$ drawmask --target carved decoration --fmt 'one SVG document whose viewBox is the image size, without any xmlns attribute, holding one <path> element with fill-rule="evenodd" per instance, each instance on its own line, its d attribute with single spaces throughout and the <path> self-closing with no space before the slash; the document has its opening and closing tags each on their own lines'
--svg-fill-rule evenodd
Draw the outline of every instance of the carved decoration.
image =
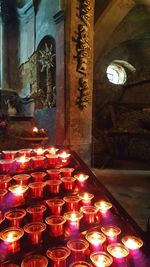
<svg viewBox="0 0 150 267">
<path fill-rule="evenodd" d="M 80 109 L 84 109 L 87 105 L 89 102 L 89 93 L 90 95 L 89 87 L 89 83 L 87 75 L 88 69 L 88 64 L 90 56 L 89 34 L 90 19 L 92 14 L 92 9 L 91 5 L 90 0 L 77 0 L 78 5 L 77 6 L 78 13 L 77 16 L 79 18 L 79 22 L 76 32 L 75 30 L 75 34 L 72 39 L 76 44 L 76 55 L 73 57 L 77 60 L 77 65 L 76 70 L 81 76 L 78 81 L 78 86 L 79 96 L 77 96 L 76 103 Z"/>
</svg>

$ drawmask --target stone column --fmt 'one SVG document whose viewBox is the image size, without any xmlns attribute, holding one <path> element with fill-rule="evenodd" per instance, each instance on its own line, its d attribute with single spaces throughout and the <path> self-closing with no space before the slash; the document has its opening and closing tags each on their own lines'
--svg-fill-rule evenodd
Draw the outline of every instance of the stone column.
<svg viewBox="0 0 150 267">
<path fill-rule="evenodd" d="M 92 104 L 93 82 L 93 44 L 94 4 L 94 0 L 69 0 L 66 1 L 65 34 L 66 32 L 65 41 L 66 67 L 66 88 L 65 86 L 66 94 L 66 103 L 65 124 L 66 128 L 65 145 L 76 151 L 90 166 L 91 158 L 92 132 Z"/>
</svg>

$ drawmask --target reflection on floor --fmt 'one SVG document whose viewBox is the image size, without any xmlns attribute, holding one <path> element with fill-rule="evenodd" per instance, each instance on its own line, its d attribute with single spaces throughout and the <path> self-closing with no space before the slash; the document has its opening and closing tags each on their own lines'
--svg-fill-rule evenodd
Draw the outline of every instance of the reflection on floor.
<svg viewBox="0 0 150 267">
<path fill-rule="evenodd" d="M 92 170 L 96 175 L 98 178 L 106 187 L 119 202 L 130 215 L 137 223 L 143 230 L 146 230 L 147 223 L 147 219 L 150 218 L 150 170 L 129 170 L 107 169 L 95 169 L 93 168 Z"/>
</svg>

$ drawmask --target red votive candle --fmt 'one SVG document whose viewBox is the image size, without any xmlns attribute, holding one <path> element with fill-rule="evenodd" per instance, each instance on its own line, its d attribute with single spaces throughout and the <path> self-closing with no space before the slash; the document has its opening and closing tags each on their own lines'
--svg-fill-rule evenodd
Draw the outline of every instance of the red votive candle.
<svg viewBox="0 0 150 267">
<path fill-rule="evenodd" d="M 36 148 L 38 149 L 34 149 L 34 151 L 37 157 L 38 156 L 43 156 L 45 152 L 45 149 L 41 148 Z"/>
<path fill-rule="evenodd" d="M 139 238 L 135 236 L 131 235 L 126 235 L 128 236 L 124 236 L 121 240 L 124 245 L 129 249 L 132 250 L 136 250 L 142 247 L 143 245 L 143 241 Z"/>
<path fill-rule="evenodd" d="M 53 215 L 61 215 L 62 213 L 62 208 L 65 202 L 64 200 L 57 198 L 59 199 L 54 199 L 56 198 L 52 199 L 46 200 L 46 204 L 47 204 L 50 210 L 50 213 Z"/>
<path fill-rule="evenodd" d="M 45 157 L 43 156 L 33 156 L 35 157 L 31 157 L 33 163 L 33 167 L 34 169 L 38 169 L 44 167 L 45 167 L 45 163 L 44 160 L 45 162 Z"/>
<path fill-rule="evenodd" d="M 54 180 L 58 180 L 60 176 L 60 169 L 48 169 L 47 172 L 50 179 Z"/>
<path fill-rule="evenodd" d="M 13 194 L 14 198 L 12 201 L 12 204 L 14 200 L 14 206 L 18 206 L 24 204 L 25 200 L 25 193 L 28 189 L 28 186 L 26 185 L 16 185 L 12 186 L 8 188 L 11 193 Z"/>
<path fill-rule="evenodd" d="M 9 185 L 9 183 L 11 180 L 12 179 L 10 175 L 6 175 L 2 174 L 1 176 L 0 174 L 0 189 L 7 189 Z"/>
<path fill-rule="evenodd" d="M 115 258 L 118 259 L 122 259 L 128 256 L 129 252 L 128 248 L 127 248 L 123 245 L 120 243 L 113 243 L 107 246 L 107 250 L 109 253 L 110 254 Z"/>
<path fill-rule="evenodd" d="M 65 166 L 69 163 L 69 159 L 71 155 L 71 154 L 64 151 L 64 152 L 58 154 L 59 161 L 61 165 Z"/>
<path fill-rule="evenodd" d="M 46 182 L 47 187 L 48 185 L 49 191 L 49 192 L 54 194 L 58 194 L 60 189 L 60 184 L 63 182 L 59 180 L 49 180 L 47 181 Z"/>
<path fill-rule="evenodd" d="M 31 173 L 31 175 L 33 178 L 35 182 L 39 182 L 43 181 L 46 175 L 46 172 L 33 172 L 35 173 Z"/>
<path fill-rule="evenodd" d="M 71 233 L 73 234 L 73 231 L 79 230 L 80 224 L 80 220 L 82 219 L 83 215 L 81 212 L 77 211 L 69 211 L 71 212 L 64 213 L 64 217 L 67 222 L 68 222 L 68 226 Z"/>
<path fill-rule="evenodd" d="M 10 159 L 14 159 L 18 152 L 17 150 L 13 150 L 15 151 L 11 150 L 10 151 L 8 150 L 6 151 L 2 151 L 3 155 L 4 155 L 4 159 L 8 159 L 6 160 Z"/>
<path fill-rule="evenodd" d="M 72 174 L 74 170 L 74 168 L 61 168 L 60 171 L 61 172 L 63 177 L 68 177 L 72 176 Z"/>
<path fill-rule="evenodd" d="M 83 212 L 84 216 L 84 221 L 90 224 L 94 223 L 96 218 L 96 213 L 97 215 L 98 209 L 96 207 L 92 206 L 84 206 L 80 208 L 80 211 Z"/>
<path fill-rule="evenodd" d="M 52 166 L 56 166 L 58 158 L 58 155 L 56 154 L 46 154 L 47 161 L 48 165 Z"/>
<path fill-rule="evenodd" d="M 103 248 L 103 244 L 106 240 L 106 237 L 104 236 L 105 235 L 97 231 L 89 231 L 86 235 L 85 237 L 90 244 L 92 251 L 96 251 L 104 249 Z"/>
<path fill-rule="evenodd" d="M 112 206 L 113 205 L 109 202 L 103 200 L 101 201 L 95 202 L 94 206 L 102 213 L 106 213 Z"/>
<path fill-rule="evenodd" d="M 46 257 L 42 255 L 30 255 L 26 257 L 25 257 L 22 262 L 21 265 L 21 267 L 47 267 L 48 265 L 48 261 Z"/>
<path fill-rule="evenodd" d="M 27 184 L 30 177 L 30 175 L 26 174 L 17 174 L 19 175 L 14 175 L 12 178 L 17 182 L 15 183 L 22 185 L 26 185 Z"/>
<path fill-rule="evenodd" d="M 33 223 L 34 222 L 43 222 L 43 216 L 45 209 L 46 211 L 46 206 L 41 204 L 42 205 L 37 205 L 29 207 L 26 209 L 29 214 L 31 215 Z"/>
<path fill-rule="evenodd" d="M 18 158 L 15 158 L 16 163 L 18 171 L 19 170 L 27 170 L 28 166 L 29 168 L 30 162 L 30 158 L 23 156 L 22 156 Z"/>
<path fill-rule="evenodd" d="M 94 265 L 94 266 L 99 267 L 108 267 L 113 263 L 113 259 L 112 258 L 108 253 L 101 251 L 97 252 L 95 252 L 91 253 L 90 258 L 91 260 Z"/>
<path fill-rule="evenodd" d="M 51 148 L 47 148 L 46 151 L 47 152 L 50 154 L 55 155 L 57 153 L 58 149 L 54 147 L 49 147 Z"/>
<path fill-rule="evenodd" d="M 75 175 L 74 176 L 78 182 L 78 184 L 82 187 L 84 187 L 86 182 L 89 177 L 88 175 L 81 173 Z"/>
<path fill-rule="evenodd" d="M 7 211 L 5 214 L 5 218 L 9 221 L 10 225 L 10 226 L 14 226 L 18 227 L 21 226 L 22 221 L 26 214 L 26 211 L 23 209 L 14 209 Z"/>
<path fill-rule="evenodd" d="M 72 263 L 68 266 L 71 267 L 93 267 L 91 264 L 85 261 L 77 261 Z"/>
<path fill-rule="evenodd" d="M 70 240 L 67 242 L 67 246 L 71 251 L 72 261 L 77 261 L 81 260 L 82 261 L 86 260 L 86 256 L 89 245 L 89 244 L 86 240 L 80 239 L 76 239 L 74 240 Z"/>
<path fill-rule="evenodd" d="M 121 229 L 119 227 L 111 225 L 107 226 L 108 225 L 101 227 L 101 230 L 105 235 L 108 239 L 110 241 L 116 242 L 117 240 L 118 235 L 121 233 Z"/>
<path fill-rule="evenodd" d="M 64 216 L 60 216 L 56 215 L 55 216 L 51 216 L 47 217 L 45 221 L 49 226 L 49 232 L 50 236 L 57 237 L 59 237 L 63 235 L 64 231 L 64 225 L 66 221 L 63 217 Z"/>
<path fill-rule="evenodd" d="M 22 149 L 18 151 L 20 156 L 29 157 L 31 156 L 32 150 L 33 149 Z"/>
<path fill-rule="evenodd" d="M 78 196 L 66 196 L 63 198 L 66 204 L 66 210 L 69 211 L 78 211 L 79 205 L 78 206 L 80 199 Z"/>
<path fill-rule="evenodd" d="M 28 234 L 28 238 L 31 242 L 34 245 L 38 245 L 43 242 L 42 235 L 42 234 L 46 228 L 46 224 L 39 222 L 35 222 L 27 224 L 26 224 L 23 229 L 24 229 L 24 231 Z"/>
<path fill-rule="evenodd" d="M 66 260 L 70 254 L 70 250 L 68 248 L 64 247 L 62 247 L 58 246 L 58 247 L 50 249 L 47 250 L 46 254 L 47 256 L 51 261 L 53 267 L 64 267 L 68 266 L 66 264 Z"/>
<path fill-rule="evenodd" d="M 3 159 L 1 160 L 0 161 L 0 171 L 6 173 L 10 173 L 14 171 L 15 169 L 15 160 L 7 159 Z"/>
<path fill-rule="evenodd" d="M 91 205 L 91 202 L 94 197 L 94 195 L 90 193 L 85 192 L 83 193 L 78 194 L 79 197 L 83 206 L 90 205 Z"/>
<path fill-rule="evenodd" d="M 63 187 L 67 190 L 72 191 L 74 187 L 74 183 L 76 179 L 73 177 L 62 177 L 61 180 L 63 183 Z"/>
<path fill-rule="evenodd" d="M 22 228 L 14 227 L 8 227 L 10 228 L 5 228 L 4 230 L 0 232 L 0 239 L 2 239 L 7 248 L 8 255 L 10 254 L 14 254 L 20 251 L 20 243 L 19 241 L 22 236 L 23 236 L 24 232 Z"/>
<path fill-rule="evenodd" d="M 42 198 L 43 196 L 43 190 L 45 186 L 45 182 L 34 182 L 32 183 L 31 183 L 28 185 L 31 190 L 31 194 L 32 198 Z"/>
</svg>

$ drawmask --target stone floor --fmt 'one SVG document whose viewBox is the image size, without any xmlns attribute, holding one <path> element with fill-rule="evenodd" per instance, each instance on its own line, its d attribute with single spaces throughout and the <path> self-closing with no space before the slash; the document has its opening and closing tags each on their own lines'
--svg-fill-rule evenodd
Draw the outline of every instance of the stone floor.
<svg viewBox="0 0 150 267">
<path fill-rule="evenodd" d="M 136 166 L 136 169 L 116 169 L 104 168 L 106 169 L 93 168 L 92 170 L 98 178 L 106 187 L 119 202 L 130 215 L 137 223 L 143 230 L 146 230 L 147 223 L 147 219 L 150 218 L 150 170 L 145 170 L 141 168 Z"/>
</svg>

